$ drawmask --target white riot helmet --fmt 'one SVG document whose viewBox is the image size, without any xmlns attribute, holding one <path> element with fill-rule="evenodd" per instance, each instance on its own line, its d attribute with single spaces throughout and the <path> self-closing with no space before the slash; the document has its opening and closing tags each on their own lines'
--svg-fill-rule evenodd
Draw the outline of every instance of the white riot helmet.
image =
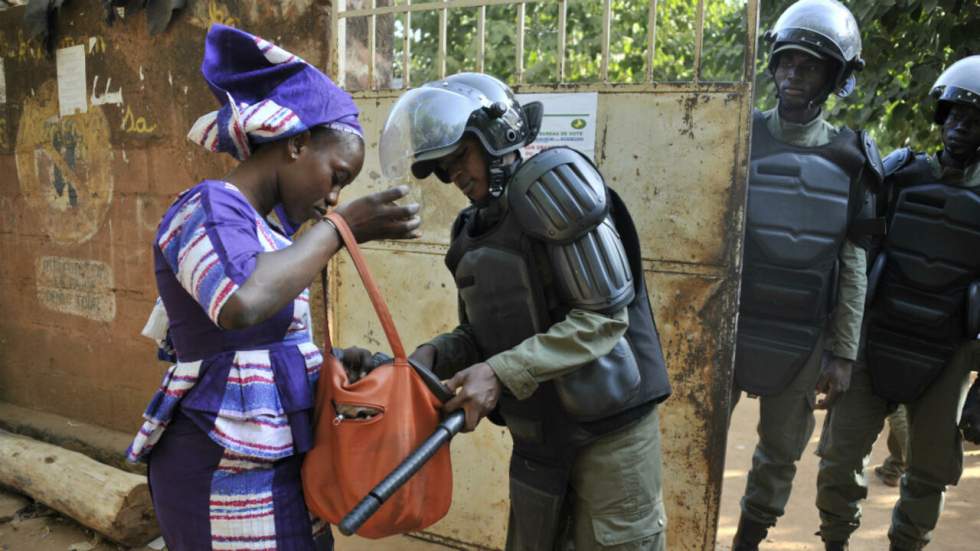
<svg viewBox="0 0 980 551">
<path fill-rule="evenodd" d="M 778 53 L 788 50 L 803 51 L 819 59 L 830 59 L 836 63 L 837 71 L 832 84 L 823 99 L 832 92 L 843 98 L 850 94 L 855 86 L 854 72 L 863 69 L 864 63 L 860 56 L 862 47 L 860 34 L 857 22 L 850 10 L 837 0 L 799 0 L 787 8 L 778 19 L 772 29 L 764 35 L 770 44 L 769 71 L 774 72 Z"/>
<path fill-rule="evenodd" d="M 409 171 L 417 178 L 424 178 L 433 172 L 444 182 L 449 182 L 449 175 L 440 170 L 435 161 L 455 151 L 466 133 L 472 133 L 480 140 L 488 156 L 490 172 L 490 193 L 499 196 L 514 167 L 504 165 L 502 157 L 530 143 L 536 138 L 541 123 L 542 107 L 537 101 L 522 107 L 516 100 L 510 88 L 496 78 L 481 73 L 460 73 L 440 80 L 427 83 L 402 95 L 393 107 L 385 124 L 380 143 L 380 160 L 383 173 L 388 178 L 406 178 Z"/>
<path fill-rule="evenodd" d="M 980 109 L 980 55 L 974 55 L 959 60 L 945 70 L 936 81 L 929 94 L 938 100 L 933 120 L 938 124 L 943 124 L 953 104 L 969 105 Z"/>
</svg>

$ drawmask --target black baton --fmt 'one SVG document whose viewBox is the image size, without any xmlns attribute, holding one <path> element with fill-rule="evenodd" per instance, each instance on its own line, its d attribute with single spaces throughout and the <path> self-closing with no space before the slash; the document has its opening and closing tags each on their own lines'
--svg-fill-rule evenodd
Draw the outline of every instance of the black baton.
<svg viewBox="0 0 980 551">
<path fill-rule="evenodd" d="M 341 533 L 347 536 L 354 534 L 381 506 L 388 499 L 403 485 L 422 468 L 433 455 L 456 434 L 462 429 L 466 418 L 462 409 L 453 412 L 437 426 L 436 431 L 429 437 L 397 467 L 377 485 L 343 518 L 338 527 Z"/>
</svg>

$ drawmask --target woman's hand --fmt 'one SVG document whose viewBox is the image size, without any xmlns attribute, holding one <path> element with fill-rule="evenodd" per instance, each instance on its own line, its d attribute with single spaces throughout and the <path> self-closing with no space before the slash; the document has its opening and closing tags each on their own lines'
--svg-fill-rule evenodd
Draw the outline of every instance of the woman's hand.
<svg viewBox="0 0 980 551">
<path fill-rule="evenodd" d="M 419 237 L 421 220 L 418 214 L 420 207 L 417 203 L 401 206 L 393 202 L 409 194 L 409 186 L 403 185 L 368 195 L 340 205 L 335 210 L 348 224 L 358 243 L 381 239 L 409 239 Z"/>
<path fill-rule="evenodd" d="M 236 330 L 252 326 L 267 320 L 302 292 L 342 245 L 339 234 L 331 225 L 320 222 L 312 225 L 287 248 L 258 255 L 255 269 L 245 282 L 226 302 L 219 315 L 219 323 L 222 328 Z M 408 186 L 399 186 L 337 206 L 336 210 L 346 221 L 358 242 L 380 239 L 400 239 L 419 237 L 419 204 L 400 206 L 393 202 L 409 192 Z"/>
</svg>

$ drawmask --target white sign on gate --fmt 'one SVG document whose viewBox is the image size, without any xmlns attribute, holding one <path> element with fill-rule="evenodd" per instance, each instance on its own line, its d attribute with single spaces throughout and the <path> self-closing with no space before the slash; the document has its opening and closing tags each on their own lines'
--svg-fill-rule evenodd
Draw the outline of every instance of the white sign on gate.
<svg viewBox="0 0 980 551">
<path fill-rule="evenodd" d="M 522 153 L 525 159 L 544 149 L 557 146 L 566 146 L 576 149 L 595 161 L 596 119 L 598 95 L 595 91 L 586 93 L 562 93 L 516 94 L 516 98 L 522 105 L 534 101 L 540 101 L 545 106 L 541 129 L 535 142 L 523 148 Z"/>
</svg>

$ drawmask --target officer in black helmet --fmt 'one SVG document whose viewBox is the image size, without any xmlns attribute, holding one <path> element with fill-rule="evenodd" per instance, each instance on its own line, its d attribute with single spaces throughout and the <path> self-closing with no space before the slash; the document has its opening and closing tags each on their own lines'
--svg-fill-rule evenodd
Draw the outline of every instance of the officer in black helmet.
<svg viewBox="0 0 980 551">
<path fill-rule="evenodd" d="M 828 547 L 843 548 L 860 521 L 860 502 L 868 493 L 862 468 L 887 414 L 897 404 L 906 404 L 910 421 L 908 467 L 900 482 L 900 497 L 895 506 L 889 536 L 892 551 L 920 549 L 926 545 L 941 513 L 945 486 L 957 483 L 962 471 L 963 454 L 958 423 L 969 383 L 970 371 L 980 366 L 980 246 L 980 55 L 958 60 L 941 74 L 931 91 L 938 100 L 935 113 L 944 148 L 935 156 L 900 148 L 885 159 L 888 233 L 870 273 L 865 352 L 867 368 L 854 371 L 851 386 L 829 415 L 819 450 L 821 458 L 817 503 L 821 517 L 821 534 Z M 973 400 L 962 415 L 964 434 L 974 442 L 980 441 L 975 425 L 980 405 Z"/>
<path fill-rule="evenodd" d="M 866 257 L 873 212 L 872 189 L 879 185 L 883 170 L 875 144 L 865 133 L 833 126 L 823 119 L 823 105 L 830 94 L 847 95 L 854 88 L 854 72 L 862 68 L 860 35 L 853 15 L 837 0 L 801 0 L 790 6 L 765 36 L 770 43 L 769 69 L 778 93 L 778 107 L 754 114 L 752 137 L 746 227 L 732 408 L 743 392 L 760 397 L 759 437 L 741 504 L 741 514 L 733 545 L 735 551 L 755 550 L 785 510 L 798 462 L 815 427 L 814 408 L 828 408 L 848 385 L 853 363 L 857 357 L 866 288 Z M 817 402 L 817 391 L 827 395 Z"/>
<path fill-rule="evenodd" d="M 514 443 L 510 467 L 511 511 L 507 539 L 507 550 L 548 551 L 573 543 L 576 550 L 663 550 L 666 544 L 665 519 L 660 487 L 661 471 L 658 404 L 671 393 L 644 281 L 638 237 L 627 209 L 588 158 L 569 148 L 553 148 L 523 160 L 518 149 L 534 140 L 543 114 L 539 103 L 520 106 L 507 86 L 487 74 L 461 73 L 408 92 L 391 109 L 380 143 L 382 168 L 387 176 L 398 178 L 410 171 L 419 179 L 434 173 L 442 182 L 454 184 L 472 203 L 457 216 L 445 261 L 457 284 L 460 324 L 453 332 L 436 337 L 413 352 L 412 359 L 433 368 L 458 393 L 445 409 L 464 409 L 467 429 L 472 430 L 484 415 L 508 427 Z"/>
</svg>

